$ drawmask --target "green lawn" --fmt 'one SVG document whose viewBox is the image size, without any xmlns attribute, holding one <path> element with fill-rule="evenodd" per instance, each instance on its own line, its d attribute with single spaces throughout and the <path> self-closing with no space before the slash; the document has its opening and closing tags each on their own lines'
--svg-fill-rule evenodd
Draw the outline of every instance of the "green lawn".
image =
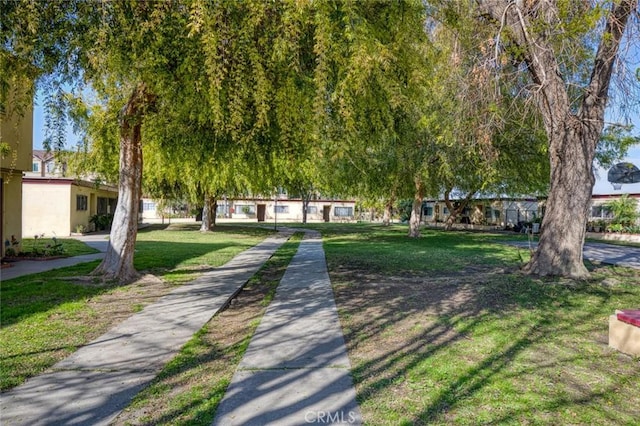
<svg viewBox="0 0 640 426">
<path fill-rule="evenodd" d="M 406 226 L 396 225 L 389 227 L 366 224 L 310 224 L 303 226 L 320 230 L 349 355 L 358 399 L 367 425 L 495 424 L 573 424 L 634 425 L 640 417 L 640 360 L 618 353 L 607 346 L 608 316 L 620 308 L 640 308 L 640 271 L 588 264 L 593 278 L 584 282 L 552 278 L 540 279 L 522 274 L 519 269 L 528 258 L 528 251 L 504 245 L 507 235 L 425 230 L 419 240 L 406 238 Z M 101 321 L 96 302 L 115 298 L 132 306 L 122 308 L 125 314 L 135 312 L 149 287 L 107 287 L 80 285 L 64 278 L 89 273 L 96 264 L 2 282 L 2 346 L 0 350 L 3 388 L 14 386 L 26 376 L 34 374 L 108 326 Z M 121 416 L 118 424 L 209 424 L 215 408 L 272 291 L 295 247 L 289 244 L 274 258 L 271 271 L 256 277 L 239 302 L 202 329 L 152 385 Z M 149 228 L 139 234 L 135 267 L 162 276 L 167 287 L 177 285 L 263 239 L 270 229 L 222 227 L 214 234 L 200 234 L 193 225 L 167 229 Z"/>
<path fill-rule="evenodd" d="M 405 227 L 358 226 L 348 227 L 318 225 L 324 233 L 324 246 L 351 361 L 359 401 L 367 425 L 407 424 L 636 424 L 640 415 L 640 361 L 610 349 L 607 344 L 608 318 L 617 308 L 640 308 L 640 271 L 621 268 L 589 266 L 593 273 L 592 279 L 582 282 L 559 279 L 537 279 L 521 274 L 518 269 L 527 252 L 503 245 L 504 236 L 463 232 L 424 231 L 421 239 L 408 240 Z"/>
<path fill-rule="evenodd" d="M 61 244 L 62 252 L 61 254 L 65 256 L 75 256 L 96 253 L 99 251 L 89 246 L 78 240 L 71 238 L 56 238 L 56 243 Z M 22 250 L 28 252 L 34 252 L 42 254 L 50 248 L 48 246 L 54 245 L 53 239 L 49 238 L 24 238 L 22 241 Z"/>
<path fill-rule="evenodd" d="M 6 389 L 22 383 L 26 378 L 39 373 L 83 344 L 105 332 L 113 323 L 114 317 L 121 318 L 137 311 L 155 299 L 143 296 L 151 287 L 147 283 L 136 285 L 118 286 L 114 284 L 103 284 L 89 278 L 78 280 L 86 276 L 98 265 L 96 261 L 90 263 L 4 281 L 0 285 L 1 296 L 0 305 L 0 389 Z M 139 271 L 158 275 L 171 286 L 193 279 L 205 269 L 222 265 L 236 254 L 256 244 L 273 232 L 258 228 L 242 228 L 222 226 L 215 233 L 200 233 L 194 225 L 164 229 L 160 226 L 147 228 L 139 232 L 136 246 L 135 265 Z M 158 298 L 162 291 L 156 283 L 153 288 Z M 121 300 L 116 304 L 102 301 L 114 299 Z"/>
</svg>

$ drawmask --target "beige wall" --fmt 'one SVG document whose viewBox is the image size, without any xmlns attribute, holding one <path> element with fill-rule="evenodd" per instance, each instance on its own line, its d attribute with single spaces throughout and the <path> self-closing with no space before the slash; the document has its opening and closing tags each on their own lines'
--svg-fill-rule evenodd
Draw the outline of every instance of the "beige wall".
<svg viewBox="0 0 640 426">
<path fill-rule="evenodd" d="M 14 236 L 18 241 L 22 241 L 22 172 L 31 170 L 32 152 L 32 128 L 33 118 L 32 105 L 28 105 L 23 116 L 14 115 L 0 115 L 0 142 L 7 144 L 9 151 L 7 155 L 0 158 L 0 165 L 2 181 L 1 220 L 2 224 L 1 228 L 0 243 L 3 257 L 5 253 L 5 246 L 4 242 Z M 6 111 L 10 110 L 11 99 L 9 99 Z M 20 245 L 13 248 L 20 251 Z"/>
<path fill-rule="evenodd" d="M 0 140 L 8 145 L 12 152 L 6 158 L 2 157 L 2 170 L 8 170 L 31 171 L 32 165 L 33 113 L 32 108 L 30 105 L 25 112 L 24 116 L 19 116 L 15 114 L 10 116 L 0 115 Z"/>
<path fill-rule="evenodd" d="M 22 216 L 21 212 L 22 200 L 22 177 L 16 173 L 9 174 L 2 170 L 2 250 L 3 257 L 5 253 L 5 240 L 11 241 L 12 235 L 17 241 L 22 242 Z M 21 243 L 17 246 L 13 246 L 14 250 L 21 251 Z"/>
<path fill-rule="evenodd" d="M 30 236 L 44 234 L 48 237 L 55 236 L 63 237 L 75 232 L 78 225 L 83 225 L 87 230 L 91 229 L 90 218 L 97 213 L 97 197 L 112 198 L 117 198 L 117 191 L 107 189 L 97 189 L 89 184 L 78 184 L 74 181 L 69 179 L 43 179 L 40 181 L 26 180 L 23 185 L 23 219 L 22 230 L 25 235 Z M 78 195 L 87 196 L 87 210 L 78 210 L 77 200 Z"/>
<path fill-rule="evenodd" d="M 23 218 L 22 231 L 25 236 L 32 238 L 36 235 L 44 234 L 47 237 L 57 236 L 61 237 L 70 235 L 70 224 L 69 219 L 71 211 L 71 204 L 70 200 L 71 188 L 71 184 L 47 184 L 46 182 L 38 183 L 25 182 L 23 185 Z"/>
</svg>

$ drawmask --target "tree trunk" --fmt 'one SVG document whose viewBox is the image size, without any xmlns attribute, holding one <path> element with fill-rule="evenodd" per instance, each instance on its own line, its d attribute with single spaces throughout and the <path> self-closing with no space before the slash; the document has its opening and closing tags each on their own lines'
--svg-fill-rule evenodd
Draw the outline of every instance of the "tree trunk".
<svg viewBox="0 0 640 426">
<path fill-rule="evenodd" d="M 204 204 L 200 232 L 206 232 L 214 230 L 214 223 L 215 217 L 214 210 L 216 201 L 215 197 L 206 194 L 204 198 Z"/>
<path fill-rule="evenodd" d="M 545 128 L 549 141 L 549 152 L 551 172 L 550 189 L 541 229 L 539 245 L 525 270 L 531 274 L 565 276 L 575 278 L 586 278 L 589 274 L 583 262 L 583 247 L 594 180 L 593 167 L 595 149 L 604 125 L 604 116 L 612 70 L 617 57 L 619 46 L 630 15 L 636 10 L 639 0 L 623 0 L 611 3 L 611 9 L 598 46 L 589 83 L 584 89 L 577 113 L 568 92 L 552 41 L 547 39 L 545 33 L 536 33 L 534 24 L 530 23 L 528 16 L 547 16 L 553 18 L 559 16 L 556 2 L 514 2 L 510 0 L 477 0 L 481 8 L 496 21 L 500 27 L 508 26 L 510 40 L 520 47 L 520 52 L 535 85 L 532 92 L 544 121 Z"/>
<path fill-rule="evenodd" d="M 391 197 L 386 200 L 383 217 L 383 225 L 385 226 L 389 226 L 391 222 L 392 213 L 394 201 L 396 201 Z"/>
<path fill-rule="evenodd" d="M 444 225 L 444 230 L 449 231 L 453 230 L 453 225 L 458 215 L 455 208 L 451 209 L 453 208 L 448 207 L 449 211 L 449 215 L 446 219 Z"/>
<path fill-rule="evenodd" d="M 217 197 L 214 197 L 213 201 L 212 210 L 211 214 L 212 228 L 215 228 L 217 223 L 217 210 L 218 206 Z"/>
<path fill-rule="evenodd" d="M 445 204 L 449 211 L 449 215 L 445 222 L 445 230 L 449 231 L 453 229 L 453 225 L 457 219 L 467 206 L 472 197 L 476 194 L 477 191 L 469 192 L 465 197 L 458 205 L 457 207 L 451 202 L 450 197 L 451 189 L 445 190 L 444 198 Z"/>
<path fill-rule="evenodd" d="M 447 232 L 453 229 L 453 224 L 459 213 L 458 209 L 456 209 L 450 199 L 451 189 L 446 189 L 444 193 L 444 199 L 446 207 L 449 211 L 449 215 L 446 219 L 444 224 L 444 228 Z"/>
<path fill-rule="evenodd" d="M 538 248 L 525 268 L 527 272 L 541 276 L 556 275 L 580 279 L 587 277 L 589 273 L 583 262 L 583 247 L 593 187 L 595 180 L 592 168 L 594 152 L 601 132 L 589 124 L 581 123 L 578 118 L 572 116 L 565 121 L 565 126 L 555 135 L 550 144 L 555 155 L 551 155 L 551 184 L 541 229 Z"/>
<path fill-rule="evenodd" d="M 144 116 L 148 106 L 152 104 L 154 99 L 144 84 L 140 83 L 135 89 L 121 112 L 120 123 L 120 149 L 119 194 L 110 235 L 109 244 L 103 262 L 91 273 L 95 275 L 101 275 L 106 279 L 116 279 L 121 283 L 126 283 L 135 279 L 138 275 L 133 265 L 134 257 L 134 249 L 137 235 L 139 206 L 142 192 L 142 178 L 143 162 L 141 140 L 141 129 Z"/>
<path fill-rule="evenodd" d="M 415 182 L 415 188 L 414 197 L 411 214 L 409 222 L 409 227 L 408 236 L 412 238 L 419 238 L 421 234 L 420 233 L 420 228 L 422 208 L 422 204 L 424 196 L 424 187 L 419 177 L 416 177 Z"/>
<path fill-rule="evenodd" d="M 309 207 L 310 199 L 311 198 L 310 193 L 307 195 L 303 195 L 302 198 L 302 205 L 303 209 L 302 213 L 303 213 L 302 219 L 302 223 L 305 224 L 307 223 L 308 205 Z"/>
</svg>

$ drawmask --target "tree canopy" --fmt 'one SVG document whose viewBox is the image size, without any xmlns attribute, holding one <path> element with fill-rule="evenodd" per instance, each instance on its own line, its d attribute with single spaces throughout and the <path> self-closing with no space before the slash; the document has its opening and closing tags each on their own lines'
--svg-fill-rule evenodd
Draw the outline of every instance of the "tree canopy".
<svg viewBox="0 0 640 426">
<path fill-rule="evenodd" d="M 125 281 L 134 276 L 133 257 L 138 200 L 142 191 L 162 197 L 180 194 L 193 202 L 211 205 L 221 195 L 270 193 L 275 187 L 286 187 L 304 199 L 319 190 L 330 194 L 359 195 L 391 204 L 396 198 L 414 199 L 409 236 L 418 236 L 420 208 L 424 196 L 438 197 L 455 189 L 471 196 L 476 193 L 527 193 L 549 189 L 550 199 L 542 229 L 541 248 L 529 267 L 532 273 L 585 276 L 581 260 L 584 222 L 567 223 L 567 216 L 585 215 L 593 181 L 592 167 L 598 141 L 609 155 L 628 141 L 612 130 L 601 138 L 610 78 L 627 20 L 637 14 L 637 0 L 590 4 L 583 2 L 514 2 L 506 0 L 302 1 L 239 1 L 173 0 L 152 3 L 129 0 L 93 3 L 79 0 L 41 2 L 1 0 L 0 94 L 4 108 L 8 84 L 30 75 L 45 89 L 51 147 L 62 146 L 64 125 L 70 118 L 85 130 L 88 167 L 120 182 L 119 210 L 111 236 L 112 246 L 99 271 Z M 566 197 L 579 181 L 579 197 Z M 23 103 L 12 98 L 16 110 Z"/>
</svg>

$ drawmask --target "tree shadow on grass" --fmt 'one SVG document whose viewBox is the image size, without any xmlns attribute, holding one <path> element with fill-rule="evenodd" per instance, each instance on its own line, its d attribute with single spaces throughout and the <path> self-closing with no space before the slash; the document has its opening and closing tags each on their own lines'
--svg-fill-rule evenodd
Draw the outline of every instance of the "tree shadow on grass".
<svg viewBox="0 0 640 426">
<path fill-rule="evenodd" d="M 359 402 L 370 407 L 371 415 L 384 417 L 393 412 L 408 424 L 423 424 L 465 422 L 493 423 L 534 421 L 546 423 L 618 421 L 623 423 L 638 416 L 637 384 L 640 380 L 637 366 L 629 359 L 621 359 L 606 346 L 607 316 L 621 300 L 640 302 L 640 293 L 623 289 L 605 289 L 594 283 L 576 283 L 552 279 L 541 281 L 520 275 L 488 270 L 467 275 L 459 274 L 413 277 L 385 276 L 364 271 L 347 271 L 333 271 L 332 277 L 352 362 Z M 620 391 L 633 394 L 634 403 L 627 403 L 625 398 L 615 397 Z"/>
<path fill-rule="evenodd" d="M 106 283 L 101 286 L 87 286 L 69 279 L 68 277 L 87 275 L 96 267 L 96 262 L 25 276 L 2 282 L 1 319 L 3 327 L 17 323 L 29 316 L 48 311 L 62 304 L 84 300 L 106 292 L 118 286 L 116 283 Z M 174 271 L 179 265 L 192 259 L 203 258 L 203 261 L 218 261 L 219 265 L 235 254 L 253 246 L 244 242 L 206 243 L 180 243 L 139 241 L 136 245 L 136 254 L 135 265 L 141 271 L 148 270 L 158 272 Z M 210 264 L 205 268 L 181 269 L 180 272 L 197 275 L 217 267 Z M 225 253 L 221 258 L 215 255 L 221 252 Z"/>
</svg>

